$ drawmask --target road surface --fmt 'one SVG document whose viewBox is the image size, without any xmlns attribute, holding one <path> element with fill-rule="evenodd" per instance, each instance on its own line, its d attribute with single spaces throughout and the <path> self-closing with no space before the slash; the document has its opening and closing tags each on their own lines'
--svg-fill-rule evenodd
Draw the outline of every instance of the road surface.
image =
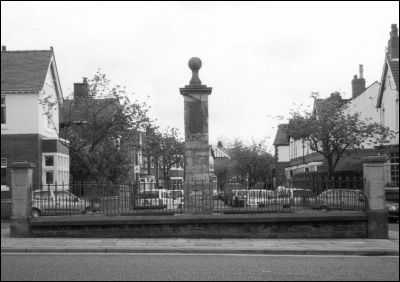
<svg viewBox="0 0 400 282">
<path fill-rule="evenodd" d="M 169 281 L 190 280 L 304 280 L 348 280 L 359 281 L 376 280 L 399 281 L 399 257 L 325 256 L 276 256 L 254 255 L 212 255 L 153 254 L 33 254 L 10 254 L 2 253 L 1 258 L 1 280 L 51 280 L 55 281 L 64 280 L 157 280 Z"/>
</svg>

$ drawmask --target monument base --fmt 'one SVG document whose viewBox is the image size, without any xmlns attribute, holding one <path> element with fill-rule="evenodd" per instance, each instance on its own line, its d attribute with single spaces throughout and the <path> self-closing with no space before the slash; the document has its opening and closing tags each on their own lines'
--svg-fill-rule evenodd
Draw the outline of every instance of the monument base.
<svg viewBox="0 0 400 282">
<path fill-rule="evenodd" d="M 185 213 L 192 214 L 213 214 L 213 191 L 211 186 L 208 181 L 206 182 L 195 182 L 193 183 L 187 182 L 184 188 L 184 207 Z"/>
<path fill-rule="evenodd" d="M 27 238 L 31 236 L 30 231 L 29 217 L 21 217 L 11 216 L 10 221 L 10 237 L 13 238 Z"/>
</svg>

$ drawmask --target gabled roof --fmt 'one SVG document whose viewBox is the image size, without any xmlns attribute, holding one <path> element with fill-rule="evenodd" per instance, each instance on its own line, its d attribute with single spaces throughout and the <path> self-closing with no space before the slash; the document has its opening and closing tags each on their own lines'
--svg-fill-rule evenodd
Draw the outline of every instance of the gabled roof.
<svg viewBox="0 0 400 282">
<path fill-rule="evenodd" d="M 381 84 L 378 95 L 377 104 L 377 108 L 380 108 L 381 106 L 383 96 L 384 88 L 385 90 L 386 76 L 389 69 L 393 77 L 394 83 L 395 86 L 397 91 L 399 90 L 399 59 L 389 59 L 387 55 L 386 54 L 385 59 L 381 80 Z"/>
<path fill-rule="evenodd" d="M 278 128 L 273 145 L 277 146 L 280 145 L 289 145 L 288 126 L 288 124 L 280 124 L 279 123 Z"/>
<path fill-rule="evenodd" d="M 324 99 L 319 98 L 314 100 L 313 113 L 318 115 L 318 113 L 321 109 L 321 107 L 323 107 L 324 102 L 325 102 L 330 99 L 331 96 Z M 340 102 L 341 106 L 345 105 L 346 103 L 352 100 L 353 99 L 345 99 L 341 98 Z"/>
<path fill-rule="evenodd" d="M 60 107 L 59 116 L 59 123 L 65 125 L 71 122 L 78 123 L 87 122 L 88 118 L 88 112 L 87 107 L 90 106 L 100 110 L 103 115 L 107 115 L 120 108 L 119 101 L 115 98 L 105 98 L 99 99 L 91 98 L 87 98 L 86 102 L 80 102 L 73 99 L 65 99 Z M 73 117 L 69 116 L 73 113 Z M 75 120 L 71 120 L 72 117 Z"/>
<path fill-rule="evenodd" d="M 219 158 L 226 158 L 231 159 L 231 158 L 226 150 L 222 146 L 218 146 L 218 145 L 216 146 L 211 146 L 211 152 L 214 158 L 217 158 L 216 150 L 217 151 L 219 151 L 220 155 L 223 155 L 223 157 L 217 157 Z"/>
<path fill-rule="evenodd" d="M 62 99 L 62 94 L 57 69 L 55 62 L 53 50 L 38 50 L 16 51 L 1 51 L 1 93 L 28 92 L 37 92 L 43 89 L 47 73 L 51 70 L 55 83 L 56 91 L 59 99 Z"/>
</svg>

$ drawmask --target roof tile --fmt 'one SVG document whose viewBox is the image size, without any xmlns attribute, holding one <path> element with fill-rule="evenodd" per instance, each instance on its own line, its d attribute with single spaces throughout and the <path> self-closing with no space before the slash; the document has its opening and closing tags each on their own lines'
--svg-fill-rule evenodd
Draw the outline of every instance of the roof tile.
<svg viewBox="0 0 400 282">
<path fill-rule="evenodd" d="M 1 91 L 40 91 L 43 87 L 47 73 L 53 54 L 52 50 L 41 50 L 39 51 L 9 51 L 1 52 Z"/>
</svg>

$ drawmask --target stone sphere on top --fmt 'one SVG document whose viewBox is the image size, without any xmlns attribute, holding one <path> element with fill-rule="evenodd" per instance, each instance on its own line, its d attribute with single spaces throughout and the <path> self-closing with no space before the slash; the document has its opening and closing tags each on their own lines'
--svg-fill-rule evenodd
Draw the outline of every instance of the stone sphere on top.
<svg viewBox="0 0 400 282">
<path fill-rule="evenodd" d="M 192 71 L 197 71 L 201 68 L 202 64 L 201 60 L 199 59 L 201 58 L 196 57 L 192 57 L 189 61 L 188 63 L 189 67 Z"/>
</svg>

